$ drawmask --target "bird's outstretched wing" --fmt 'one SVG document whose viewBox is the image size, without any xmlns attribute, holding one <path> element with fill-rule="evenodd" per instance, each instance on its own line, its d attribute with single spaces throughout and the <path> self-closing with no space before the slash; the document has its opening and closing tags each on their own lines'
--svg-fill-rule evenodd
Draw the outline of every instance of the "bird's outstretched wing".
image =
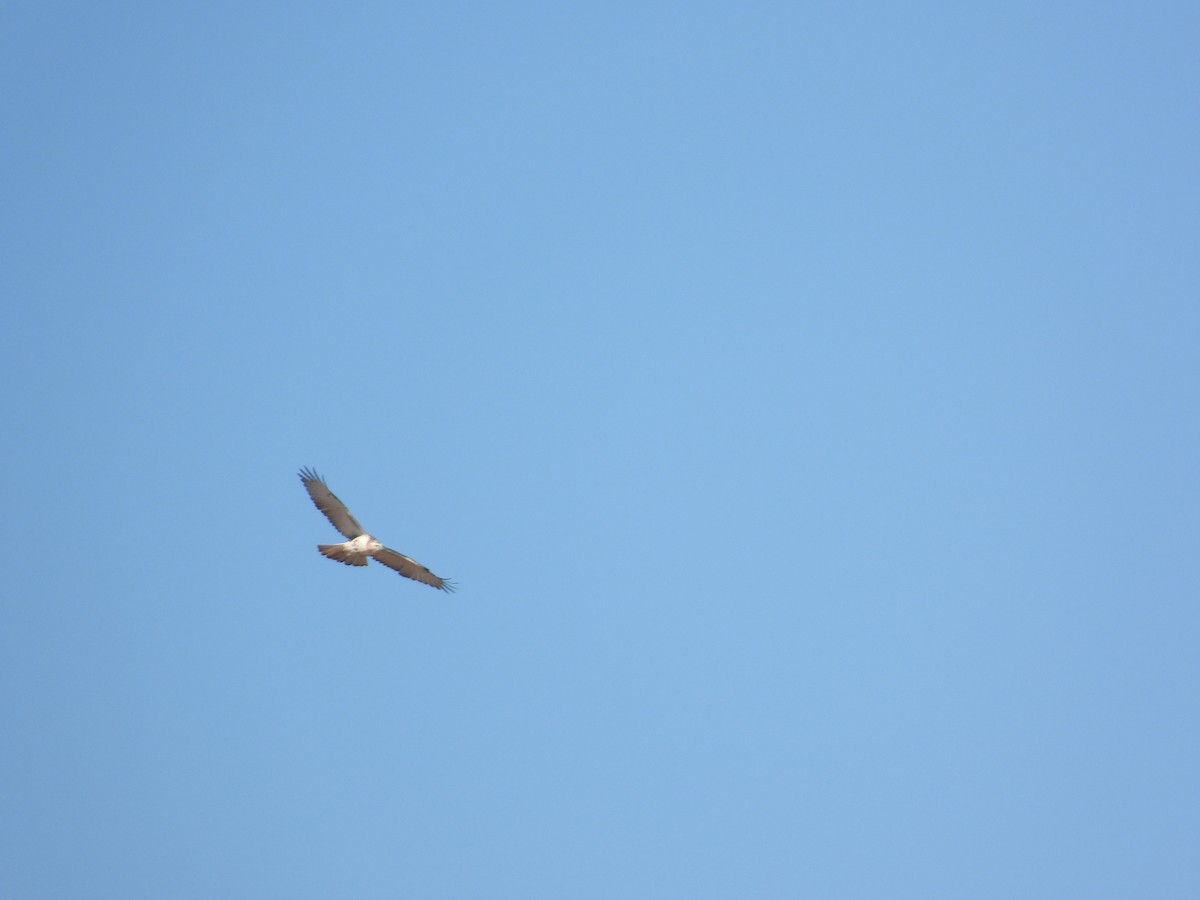
<svg viewBox="0 0 1200 900">
<path fill-rule="evenodd" d="M 342 502 L 330 491 L 323 478 L 310 468 L 302 468 L 299 473 L 299 477 L 315 505 L 327 518 L 339 532 L 347 538 L 352 539 L 364 534 L 365 530 Z"/>
<path fill-rule="evenodd" d="M 454 592 L 455 587 L 453 583 L 434 574 L 429 569 L 410 558 L 396 551 L 386 547 L 373 553 L 374 559 L 404 576 L 447 592 Z"/>
</svg>

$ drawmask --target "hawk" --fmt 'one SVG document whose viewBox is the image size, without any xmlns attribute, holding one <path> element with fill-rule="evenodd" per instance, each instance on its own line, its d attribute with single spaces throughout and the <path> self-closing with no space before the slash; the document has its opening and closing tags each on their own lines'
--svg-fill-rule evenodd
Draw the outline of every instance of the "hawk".
<svg viewBox="0 0 1200 900">
<path fill-rule="evenodd" d="M 310 468 L 301 468 L 299 476 L 314 504 L 340 533 L 349 539 L 344 544 L 318 545 L 317 549 L 324 556 L 350 566 L 367 566 L 370 557 L 406 577 L 447 592 L 455 591 L 455 584 L 432 573 L 429 569 L 410 558 L 385 546 L 365 530 L 342 502 L 331 492 L 323 478 Z"/>
</svg>

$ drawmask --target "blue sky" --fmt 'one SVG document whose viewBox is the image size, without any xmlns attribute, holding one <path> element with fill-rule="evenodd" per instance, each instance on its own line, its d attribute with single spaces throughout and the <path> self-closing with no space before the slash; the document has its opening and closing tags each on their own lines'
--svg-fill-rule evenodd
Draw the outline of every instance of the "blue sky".
<svg viewBox="0 0 1200 900">
<path fill-rule="evenodd" d="M 1197 7 L 1191 3 L 831 4 L 131 4 L 12 3 L 3 13 L 3 330 L 7 571 L 3 579 L 0 894 L 13 897 L 1194 898 L 1200 890 L 1200 610 L 1200 357 Z M 336 539 L 295 476 L 313 465 L 371 531 L 461 585 L 448 597 L 377 566 L 353 571 L 320 558 L 314 545 Z"/>
</svg>

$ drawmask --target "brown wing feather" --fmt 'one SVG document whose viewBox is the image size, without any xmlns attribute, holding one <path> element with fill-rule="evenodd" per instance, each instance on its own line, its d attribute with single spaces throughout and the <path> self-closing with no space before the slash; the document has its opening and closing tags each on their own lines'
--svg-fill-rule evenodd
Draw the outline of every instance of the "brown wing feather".
<svg viewBox="0 0 1200 900">
<path fill-rule="evenodd" d="M 310 468 L 302 468 L 299 473 L 300 478 L 314 504 L 326 517 L 337 530 L 346 537 L 352 539 L 365 533 L 365 530 L 350 512 L 343 502 L 330 491 L 323 478 Z"/>
<path fill-rule="evenodd" d="M 456 589 L 453 583 L 434 574 L 429 569 L 410 558 L 387 547 L 375 552 L 373 556 L 377 561 L 406 577 L 447 592 L 452 592 Z"/>
</svg>

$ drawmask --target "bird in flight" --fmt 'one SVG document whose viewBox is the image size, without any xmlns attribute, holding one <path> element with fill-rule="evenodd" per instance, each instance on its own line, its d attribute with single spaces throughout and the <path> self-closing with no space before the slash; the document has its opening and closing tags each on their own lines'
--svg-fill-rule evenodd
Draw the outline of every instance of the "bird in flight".
<svg viewBox="0 0 1200 900">
<path fill-rule="evenodd" d="M 340 533 L 349 539 L 344 544 L 318 545 L 317 549 L 324 556 L 350 566 L 367 566 L 369 556 L 406 577 L 447 592 L 455 591 L 455 584 L 432 573 L 429 569 L 410 558 L 385 546 L 365 530 L 342 502 L 330 490 L 322 477 L 310 468 L 301 468 L 299 476 L 313 502 Z"/>
</svg>

